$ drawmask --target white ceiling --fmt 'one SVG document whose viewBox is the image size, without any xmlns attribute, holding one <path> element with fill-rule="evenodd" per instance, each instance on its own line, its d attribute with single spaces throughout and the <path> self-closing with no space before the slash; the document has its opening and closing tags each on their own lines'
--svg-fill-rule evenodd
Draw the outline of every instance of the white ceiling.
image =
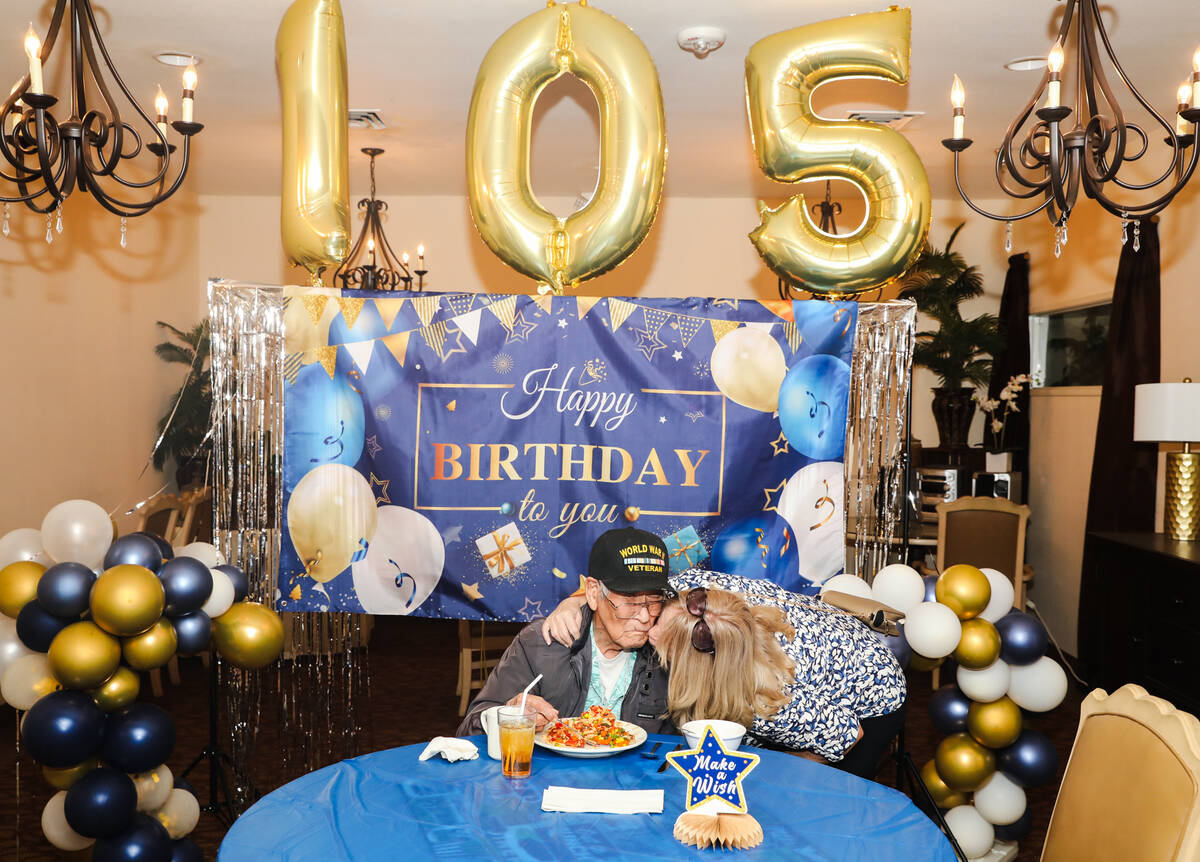
<svg viewBox="0 0 1200 862">
<path fill-rule="evenodd" d="M 352 184 L 357 192 L 366 186 L 366 162 L 357 149 L 372 145 L 387 149 L 379 164 L 380 196 L 463 194 L 466 115 L 477 66 L 493 41 L 511 24 L 541 7 L 535 0 L 343 0 L 349 57 L 350 107 L 379 109 L 392 127 L 384 131 L 354 131 L 350 135 Z M 214 194 L 277 194 L 280 182 L 280 106 L 274 63 L 274 34 L 289 0 L 216 0 L 160 2 L 107 0 L 97 6 L 110 52 L 130 88 L 150 106 L 156 81 L 163 83 L 178 117 L 179 72 L 151 59 L 157 51 L 172 50 L 200 55 L 197 119 L 207 127 L 195 142 L 194 190 Z M 793 191 L 757 176 L 745 114 L 743 63 L 750 44 L 767 35 L 815 21 L 884 8 L 885 3 L 860 0 L 608 0 L 593 4 L 625 21 L 646 44 L 658 67 L 666 107 L 669 153 L 666 193 L 677 196 L 756 196 L 779 199 Z M 968 155 L 970 191 L 991 198 L 991 154 L 1011 117 L 1029 96 L 1039 74 L 1007 72 L 1001 64 L 1015 57 L 1046 53 L 1064 4 L 1043 0 L 913 0 L 912 79 L 907 87 L 864 81 L 837 82 L 818 93 L 818 111 L 836 119 L 852 108 L 888 108 L 926 111 L 904 131 L 924 159 L 936 196 L 953 194 L 951 158 L 938 142 L 950 132 L 949 83 L 957 71 L 968 87 L 967 133 L 978 142 Z M 1173 118 L 1175 92 L 1200 41 L 1200 9 L 1195 0 L 1113 0 L 1106 8 L 1112 39 L 1126 70 L 1153 104 Z M 537 193 L 572 197 L 592 186 L 597 155 L 595 103 L 583 84 L 556 82 L 538 103 L 532 164 Z M 20 40 L 31 17 L 44 35 L 53 0 L 4 0 L 0 80 L 14 80 L 25 69 Z M 692 24 L 718 25 L 729 34 L 725 46 L 702 61 L 676 47 L 676 31 Z M 63 79 L 51 60 L 48 88 Z M 65 37 L 55 52 L 60 62 L 65 54 Z"/>
</svg>

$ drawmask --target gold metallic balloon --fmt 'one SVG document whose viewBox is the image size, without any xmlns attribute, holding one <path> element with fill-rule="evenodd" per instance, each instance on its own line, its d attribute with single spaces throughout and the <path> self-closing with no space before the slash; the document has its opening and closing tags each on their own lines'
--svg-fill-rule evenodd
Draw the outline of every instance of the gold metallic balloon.
<svg viewBox="0 0 1200 862">
<path fill-rule="evenodd" d="M 868 200 L 865 223 L 851 234 L 834 237 L 821 233 L 809 218 L 804 195 L 795 195 L 773 210 L 760 202 L 761 224 L 749 235 L 760 255 L 775 273 L 813 293 L 848 296 L 879 287 L 900 276 L 918 257 L 930 225 L 931 195 L 925 170 L 913 147 L 895 130 L 870 122 L 822 119 L 814 115 L 810 99 L 818 84 L 843 77 L 872 78 L 906 84 L 909 73 L 911 10 L 896 10 L 858 15 L 803 26 L 767 37 L 752 45 L 746 59 L 746 96 L 754 150 L 762 171 L 773 180 L 789 183 L 822 178 L 841 178 L 857 184 Z"/>
<path fill-rule="evenodd" d="M 931 671 L 941 666 L 947 660 L 944 656 L 939 658 L 931 659 L 914 652 L 912 654 L 908 667 L 917 671 Z"/>
<path fill-rule="evenodd" d="M 284 634 L 281 620 L 276 612 L 258 603 L 242 602 L 233 605 L 230 610 L 213 621 L 213 638 L 221 657 L 237 667 L 249 669 L 260 668 L 274 661 L 282 651 Z"/>
<path fill-rule="evenodd" d="M 347 65 L 343 16 L 339 0 L 296 0 L 283 16 L 276 39 L 276 56 L 282 103 L 283 154 L 281 229 L 284 251 L 289 260 L 308 269 L 316 285 L 324 268 L 336 268 L 348 252 L 351 229 L 348 172 L 348 120 Z"/>
<path fill-rule="evenodd" d="M 323 464 L 311 470 L 301 478 L 290 496 L 286 512 L 289 534 L 306 574 L 321 583 L 331 580 L 347 568 L 355 556 L 366 549 L 377 527 L 378 515 L 375 496 L 366 478 L 351 467 L 339 464 Z"/>
<path fill-rule="evenodd" d="M 560 293 L 563 288 L 599 275 L 618 265 L 639 246 L 655 219 L 661 195 L 666 157 L 665 116 L 658 76 L 648 50 L 622 21 L 583 4 L 551 4 L 516 23 L 497 39 L 481 63 L 472 94 L 466 137 L 468 195 L 475 226 L 488 247 L 509 266 Z M 539 203 L 531 189 L 529 161 L 533 107 L 543 88 L 563 74 L 574 74 L 590 88 L 600 107 L 600 158 L 598 182 L 590 203 L 565 218 L 558 218 Z"/>
<path fill-rule="evenodd" d="M 9 564 L 0 570 L 0 611 L 9 616 L 15 618 L 26 604 L 36 597 L 38 580 L 47 568 L 42 564 L 26 560 L 20 560 Z"/>
<path fill-rule="evenodd" d="M 124 639 L 121 648 L 125 662 L 134 670 L 145 671 L 165 665 L 176 652 L 177 644 L 177 634 L 169 621 L 165 618 L 159 620 L 148 630 L 138 635 Z"/>
<path fill-rule="evenodd" d="M 973 702 L 968 710 L 967 727 L 969 734 L 980 744 L 992 749 L 1002 748 L 1014 743 L 1020 734 L 1022 727 L 1022 711 L 1007 695 L 995 701 L 984 703 Z"/>
<path fill-rule="evenodd" d="M 958 564 L 948 567 L 937 579 L 935 585 L 936 600 L 952 609 L 961 620 L 968 620 L 976 617 L 986 609 L 991 597 L 991 585 L 986 575 L 978 568 L 965 564 Z"/>
<path fill-rule="evenodd" d="M 1001 640 L 998 632 L 992 623 L 981 618 L 966 619 L 962 624 L 962 632 L 959 643 L 953 654 L 954 659 L 963 667 L 973 670 L 981 669 L 990 665 L 1000 656 Z"/>
<path fill-rule="evenodd" d="M 921 769 L 921 778 L 938 808 L 948 809 L 960 805 L 967 804 L 968 800 L 965 794 L 955 791 L 946 785 L 936 770 L 935 760 L 930 759 Z"/>
<path fill-rule="evenodd" d="M 937 773 L 950 789 L 965 793 L 975 791 L 995 770 L 995 758 L 993 752 L 979 744 L 968 733 L 957 733 L 943 739 L 937 747 L 934 759 Z"/>
<path fill-rule="evenodd" d="M 154 573 L 142 566 L 123 564 L 108 569 L 97 578 L 90 595 L 90 606 L 94 622 L 110 634 L 126 637 L 142 633 L 159 620 L 165 605 L 165 595 L 162 584 Z"/>
<path fill-rule="evenodd" d="M 121 660 L 121 649 L 120 642 L 91 621 L 80 621 L 67 626 L 56 635 L 47 651 L 51 669 L 55 676 L 66 688 L 79 689 L 93 689 L 100 685 L 115 672 Z"/>
<path fill-rule="evenodd" d="M 71 767 L 62 768 L 42 767 L 42 771 L 46 780 L 50 785 L 58 790 L 67 790 L 82 776 L 99 766 L 98 758 L 90 758 L 81 763 Z"/>
<path fill-rule="evenodd" d="M 128 667 L 121 666 L 101 685 L 90 692 L 104 712 L 113 712 L 131 704 L 136 700 L 140 691 L 140 676 Z"/>
</svg>

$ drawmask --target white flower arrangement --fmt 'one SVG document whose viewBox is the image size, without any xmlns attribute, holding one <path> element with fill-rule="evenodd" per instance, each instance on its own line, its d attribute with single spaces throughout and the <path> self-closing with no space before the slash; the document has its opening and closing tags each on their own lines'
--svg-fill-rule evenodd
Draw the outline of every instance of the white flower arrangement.
<svg viewBox="0 0 1200 862">
<path fill-rule="evenodd" d="M 1020 374 L 1011 377 L 996 399 L 984 399 L 979 404 L 980 409 L 988 416 L 991 430 L 996 437 L 996 443 L 999 448 L 1003 449 L 1003 434 L 1006 422 L 1010 414 L 1020 412 L 1017 402 L 1018 396 L 1031 381 L 1030 374 Z"/>
</svg>

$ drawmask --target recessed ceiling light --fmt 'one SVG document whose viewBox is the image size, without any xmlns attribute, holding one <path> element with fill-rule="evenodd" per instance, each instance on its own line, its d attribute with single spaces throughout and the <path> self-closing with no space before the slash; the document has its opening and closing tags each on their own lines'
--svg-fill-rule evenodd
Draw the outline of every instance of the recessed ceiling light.
<svg viewBox="0 0 1200 862">
<path fill-rule="evenodd" d="M 1013 59 L 1003 64 L 1006 69 L 1013 71 L 1037 71 L 1046 68 L 1047 59 L 1043 56 L 1029 56 Z"/>
<path fill-rule="evenodd" d="M 199 64 L 202 62 L 201 58 L 191 54 L 178 52 L 160 52 L 155 55 L 155 59 L 159 62 L 165 65 L 179 67 L 185 67 L 191 64 Z"/>
</svg>

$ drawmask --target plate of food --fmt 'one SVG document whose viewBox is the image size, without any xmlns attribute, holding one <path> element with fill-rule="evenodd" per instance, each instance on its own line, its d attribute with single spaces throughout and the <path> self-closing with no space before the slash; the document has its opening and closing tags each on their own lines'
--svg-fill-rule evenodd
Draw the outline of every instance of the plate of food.
<svg viewBox="0 0 1200 862">
<path fill-rule="evenodd" d="M 637 748 L 647 740 L 647 732 L 637 725 L 617 719 L 610 709 L 597 705 L 586 709 L 581 716 L 562 719 L 552 722 L 535 736 L 535 744 L 543 748 L 569 756 L 587 758 L 609 756 Z"/>
</svg>

